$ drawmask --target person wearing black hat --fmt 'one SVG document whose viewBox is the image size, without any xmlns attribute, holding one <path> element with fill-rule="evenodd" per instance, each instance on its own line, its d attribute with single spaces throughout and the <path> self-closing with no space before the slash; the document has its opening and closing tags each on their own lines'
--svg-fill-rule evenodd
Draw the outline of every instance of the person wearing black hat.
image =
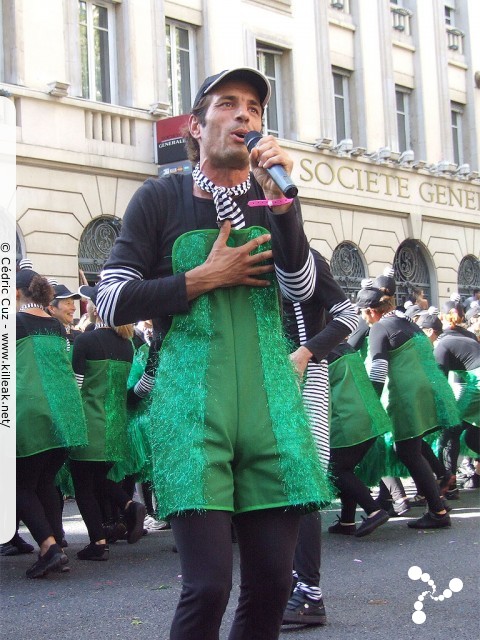
<svg viewBox="0 0 480 640">
<path fill-rule="evenodd" d="M 399 516 L 404 514 L 408 511 L 410 507 L 406 492 L 400 477 L 394 476 L 383 476 L 379 483 L 379 494 L 376 499 L 378 505 L 392 516 Z M 369 337 L 370 326 L 366 321 L 363 316 L 360 316 L 357 330 L 348 338 L 348 344 L 359 352 L 368 370 L 371 364 L 369 356 Z M 382 274 L 373 279 L 369 278 L 362 280 L 361 285 L 362 289 L 372 286 L 377 288 L 388 296 L 395 296 L 396 288 L 395 274 L 393 266 L 386 266 Z M 387 442 L 387 449 L 389 450 L 391 446 L 391 442 Z M 359 310 L 358 303 L 355 307 Z"/>
<path fill-rule="evenodd" d="M 77 293 L 71 292 L 65 285 L 53 283 L 55 296 L 47 307 L 47 311 L 55 318 L 61 322 L 65 329 L 69 342 L 73 343 L 76 337 L 82 333 L 82 332 L 73 328 L 73 320 L 76 309 L 75 300 L 79 300 L 81 296 Z"/>
<path fill-rule="evenodd" d="M 424 435 L 441 427 L 453 426 L 457 423 L 458 413 L 453 393 L 438 369 L 428 340 L 421 329 L 402 313 L 394 309 L 394 298 L 372 284 L 361 290 L 357 297 L 357 305 L 366 321 L 371 325 L 369 336 L 369 351 L 371 359 L 370 378 L 380 396 L 388 375 L 388 399 L 387 410 L 392 421 L 396 453 L 411 475 L 419 492 L 426 497 L 429 509 L 421 519 L 407 523 L 411 528 L 438 528 L 451 526 L 450 518 L 440 497 L 439 489 L 429 464 L 422 452 L 422 439 Z"/>
<path fill-rule="evenodd" d="M 28 578 L 39 578 L 69 562 L 61 547 L 63 537 L 61 508 L 55 484 L 55 478 L 67 455 L 67 448 L 76 445 L 85 445 L 87 441 L 86 426 L 81 399 L 67 353 L 67 344 L 64 327 L 55 319 L 50 317 L 44 310 L 52 298 L 53 289 L 46 279 L 30 269 L 21 269 L 16 273 L 17 323 L 16 359 L 17 425 L 16 435 L 17 449 L 17 515 L 29 529 L 40 549 L 38 559 L 26 573 Z"/>
<path fill-rule="evenodd" d="M 231 518 L 235 521 L 242 566 L 241 594 L 230 638 L 276 640 L 291 587 L 291 570 L 301 513 L 319 508 L 331 490 L 319 462 L 294 371 L 283 339 L 276 284 L 270 274 L 274 269 L 283 294 L 300 302 L 312 296 L 315 284 L 315 266 L 302 225 L 299 200 L 285 198 L 266 170 L 278 164 L 290 175 L 294 163 L 275 137 L 267 135 L 249 152 L 245 144 L 246 133 L 262 130 L 262 115 L 271 94 L 269 80 L 256 69 L 240 68 L 223 71 L 205 80 L 195 99 L 185 135 L 194 173 L 148 180 L 134 195 L 123 218 L 122 231 L 103 270 L 97 303 L 101 318 L 114 325 L 153 317 L 155 330 L 163 340 L 151 404 L 154 481 L 162 518 L 169 517 L 182 564 L 183 589 L 171 628 L 171 640 L 212 640 L 217 638 L 232 585 Z"/>
<path fill-rule="evenodd" d="M 110 500 L 124 512 L 128 542 L 133 544 L 143 536 L 144 505 L 132 500 L 117 481 L 123 478 L 112 478 L 115 464 L 121 464 L 130 457 L 130 448 L 127 433 L 127 382 L 133 358 L 134 349 L 132 344 L 133 326 L 129 325 L 109 328 L 99 316 L 95 307 L 97 288 L 84 285 L 79 288 L 80 294 L 89 298 L 87 309 L 91 319 L 95 321 L 95 330 L 84 333 L 77 338 L 73 354 L 72 365 L 82 396 L 88 431 L 88 446 L 71 448 L 69 455 L 71 472 L 78 506 L 88 531 L 90 543 L 76 554 L 79 560 L 105 561 L 109 558 L 109 550 L 103 525 L 103 500 Z"/>
</svg>

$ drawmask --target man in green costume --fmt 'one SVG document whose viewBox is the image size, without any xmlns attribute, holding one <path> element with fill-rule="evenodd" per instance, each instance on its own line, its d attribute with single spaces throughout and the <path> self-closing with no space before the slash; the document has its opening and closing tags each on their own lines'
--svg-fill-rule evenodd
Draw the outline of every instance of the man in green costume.
<svg viewBox="0 0 480 640">
<path fill-rule="evenodd" d="M 286 199 L 266 171 L 278 164 L 290 175 L 293 162 L 273 136 L 263 136 L 250 155 L 243 140 L 247 132 L 261 130 L 263 113 L 271 92 L 268 80 L 255 69 L 241 68 L 222 72 L 206 79 L 195 98 L 186 134 L 187 149 L 194 168 L 192 175 L 174 175 L 146 182 L 132 198 L 125 215 L 121 233 L 102 274 L 97 306 L 102 317 L 113 325 L 153 317 L 156 335 L 163 339 L 151 403 L 151 439 L 155 488 L 159 502 L 159 515 L 170 519 L 182 565 L 183 589 L 171 628 L 171 640 L 216 640 L 230 593 L 232 572 L 231 519 L 235 522 L 241 558 L 242 584 L 240 598 L 229 640 L 273 640 L 278 638 L 283 612 L 290 593 L 292 561 L 301 513 L 318 507 L 329 498 L 329 487 L 318 460 L 298 386 L 282 336 L 276 280 L 270 275 L 274 269 L 284 297 L 301 301 L 311 298 L 315 284 L 315 265 L 302 227 L 299 201 Z"/>
</svg>

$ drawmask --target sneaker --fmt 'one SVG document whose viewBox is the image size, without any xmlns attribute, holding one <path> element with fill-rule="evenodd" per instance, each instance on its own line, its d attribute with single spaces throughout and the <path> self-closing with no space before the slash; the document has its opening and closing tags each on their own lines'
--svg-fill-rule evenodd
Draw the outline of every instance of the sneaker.
<svg viewBox="0 0 480 640">
<path fill-rule="evenodd" d="M 417 507 L 415 506 L 423 507 L 427 505 L 427 501 L 426 501 L 425 497 L 418 494 L 417 493 L 414 497 L 409 500 L 409 503 L 411 507 Z"/>
<path fill-rule="evenodd" d="M 320 600 L 314 600 L 310 598 L 300 590 L 295 590 L 288 602 L 283 617 L 282 624 L 293 624 L 314 625 L 318 626 L 327 624 L 325 608 L 322 597 Z"/>
<path fill-rule="evenodd" d="M 137 542 L 144 534 L 144 527 L 143 525 L 146 514 L 146 507 L 141 503 L 132 501 L 125 511 L 125 520 L 127 527 L 127 533 L 128 531 L 127 539 L 128 543 L 132 544 Z"/>
<path fill-rule="evenodd" d="M 52 571 L 57 571 L 61 566 L 63 553 L 61 547 L 57 544 L 53 544 L 43 556 L 38 555 L 38 559 L 26 572 L 26 576 L 29 578 L 37 578 L 45 576 L 48 573 Z"/>
<path fill-rule="evenodd" d="M 447 474 L 446 476 L 440 477 L 437 480 L 438 485 L 439 487 L 440 495 L 446 495 L 446 493 L 456 488 L 456 476 L 451 474 Z"/>
<path fill-rule="evenodd" d="M 464 483 L 463 488 L 466 489 L 478 489 L 480 486 L 480 475 L 476 473 L 475 473 Z"/>
<path fill-rule="evenodd" d="M 451 521 L 450 517 L 448 513 L 442 515 L 438 515 L 431 512 L 427 511 L 421 518 L 412 522 L 408 522 L 408 527 L 418 529 L 427 529 L 449 527 L 451 526 Z"/>
<path fill-rule="evenodd" d="M 163 530 L 170 529 L 170 525 L 166 522 L 162 520 L 159 521 L 152 517 L 153 516 L 148 516 L 144 521 L 144 526 L 147 530 L 152 531 L 158 531 Z"/>
<path fill-rule="evenodd" d="M 34 552 L 34 547 L 28 543 L 24 540 L 16 533 L 10 541 L 1 545 L 0 546 L 0 556 L 13 556 L 21 554 L 28 554 Z"/>
<path fill-rule="evenodd" d="M 86 546 L 82 550 L 77 553 L 77 558 L 80 560 L 106 561 L 109 557 L 109 548 L 108 544 L 99 544 L 91 543 Z"/>
<path fill-rule="evenodd" d="M 328 528 L 328 532 L 332 534 L 354 535 L 356 531 L 356 524 L 342 524 L 339 517 L 337 515 L 337 522 L 332 525 Z"/>
<path fill-rule="evenodd" d="M 363 522 L 357 529 L 354 535 L 357 537 L 363 537 L 372 533 L 375 529 L 384 524 L 389 520 L 389 516 L 387 512 L 381 509 L 374 515 L 366 518 L 362 516 Z"/>
</svg>

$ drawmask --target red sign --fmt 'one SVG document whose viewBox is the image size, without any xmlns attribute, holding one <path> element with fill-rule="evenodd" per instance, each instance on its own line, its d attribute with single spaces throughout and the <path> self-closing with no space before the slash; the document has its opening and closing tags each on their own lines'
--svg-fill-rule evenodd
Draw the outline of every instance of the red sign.
<svg viewBox="0 0 480 640">
<path fill-rule="evenodd" d="M 176 116 L 159 120 L 155 124 L 156 163 L 161 165 L 179 161 L 186 160 L 187 156 L 181 129 L 188 123 L 189 114 L 184 115 Z"/>
</svg>

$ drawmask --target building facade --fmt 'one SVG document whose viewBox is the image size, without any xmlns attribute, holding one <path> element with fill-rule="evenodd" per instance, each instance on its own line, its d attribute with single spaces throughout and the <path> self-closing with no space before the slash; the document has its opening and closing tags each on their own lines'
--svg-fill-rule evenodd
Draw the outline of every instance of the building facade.
<svg viewBox="0 0 480 640">
<path fill-rule="evenodd" d="M 187 113 L 202 78 L 232 66 L 259 67 L 271 80 L 274 95 L 266 113 L 265 130 L 279 137 L 294 159 L 294 179 L 298 184 L 307 234 L 313 244 L 328 260 L 340 284 L 353 297 L 363 277 L 378 275 L 386 265 L 394 264 L 400 295 L 413 283 L 422 287 L 433 304 L 439 305 L 456 290 L 466 295 L 480 285 L 480 160 L 480 44 L 476 34 L 480 20 L 480 2 L 473 0 L 99 0 L 1 0 L 0 93 L 15 103 L 17 134 L 17 255 L 29 257 L 37 270 L 76 289 L 79 267 L 95 282 L 117 234 L 129 199 L 146 178 L 158 175 L 155 134 L 157 121 Z"/>
</svg>

